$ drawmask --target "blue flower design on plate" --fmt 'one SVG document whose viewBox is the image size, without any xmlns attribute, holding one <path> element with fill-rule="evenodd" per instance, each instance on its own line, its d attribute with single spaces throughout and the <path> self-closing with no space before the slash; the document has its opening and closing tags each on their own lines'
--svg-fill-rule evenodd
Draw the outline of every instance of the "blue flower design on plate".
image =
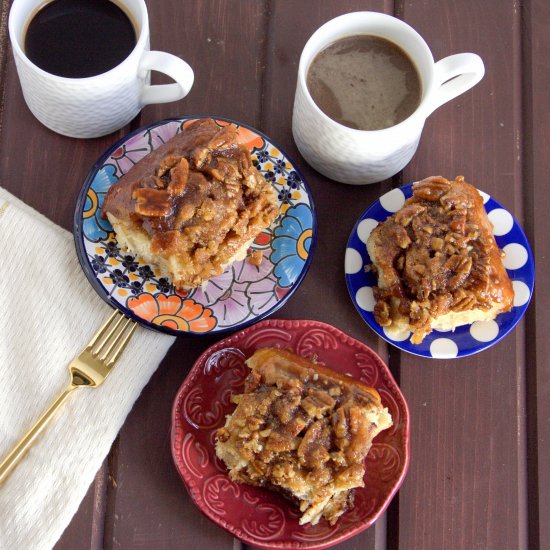
<svg viewBox="0 0 550 550">
<path fill-rule="evenodd" d="M 106 220 L 101 218 L 101 208 L 105 194 L 108 190 L 118 179 L 115 174 L 115 166 L 108 164 L 102 167 L 96 174 L 88 190 L 85 201 L 83 213 L 83 231 L 86 238 L 94 242 L 98 242 L 103 239 L 107 239 L 112 230 L 110 223 Z"/>
<path fill-rule="evenodd" d="M 308 257 L 313 235 L 313 215 L 311 209 L 305 204 L 299 204 L 296 206 L 288 209 L 280 225 L 275 229 L 272 247 L 273 251 L 270 258 L 275 265 L 274 273 L 278 280 L 280 286 L 284 288 L 292 286 L 299 276 Z"/>
<path fill-rule="evenodd" d="M 267 162 L 271 159 L 270 158 L 267 152 L 266 153 L 265 149 L 257 151 L 256 155 L 257 157 L 257 161 L 262 164 Z"/>
<path fill-rule="evenodd" d="M 296 189 L 300 186 L 301 182 L 300 176 L 298 175 L 296 171 L 292 170 L 288 175 L 288 184 L 292 189 Z"/>
</svg>

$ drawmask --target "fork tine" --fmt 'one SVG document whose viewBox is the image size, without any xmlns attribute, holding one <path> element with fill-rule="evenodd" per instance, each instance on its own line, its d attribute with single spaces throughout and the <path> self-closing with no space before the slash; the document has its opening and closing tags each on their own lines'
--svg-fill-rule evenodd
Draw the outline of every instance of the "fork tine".
<svg viewBox="0 0 550 550">
<path fill-rule="evenodd" d="M 127 317 L 122 316 L 116 323 L 112 328 L 107 335 L 105 339 L 101 344 L 99 348 L 92 350 L 92 353 L 100 359 L 100 360 L 105 361 L 111 350 L 118 341 L 122 335 L 125 329 L 129 322 L 132 322 Z"/>
<path fill-rule="evenodd" d="M 110 368 L 118 359 L 124 350 L 133 335 L 137 327 L 137 323 L 128 319 L 128 323 L 126 323 L 122 331 L 114 343 L 110 346 L 106 356 L 105 357 L 107 366 Z"/>
<path fill-rule="evenodd" d="M 119 311 L 115 309 L 111 315 L 105 323 L 101 327 L 86 347 L 86 350 L 90 352 L 96 347 L 96 344 L 100 343 L 98 350 L 95 350 L 95 353 L 99 353 L 101 349 L 104 344 L 109 338 L 111 334 L 122 321 L 125 317 Z"/>
</svg>

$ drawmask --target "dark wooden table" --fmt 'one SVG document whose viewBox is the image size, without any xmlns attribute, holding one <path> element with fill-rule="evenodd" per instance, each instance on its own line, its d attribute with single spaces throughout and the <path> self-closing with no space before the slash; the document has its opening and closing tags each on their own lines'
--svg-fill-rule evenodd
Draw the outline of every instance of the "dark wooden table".
<svg viewBox="0 0 550 550">
<path fill-rule="evenodd" d="M 0 0 L 0 184 L 65 228 L 70 229 L 76 197 L 88 169 L 107 147 L 131 130 L 164 117 L 206 113 L 240 120 L 266 133 L 293 157 L 313 190 L 319 221 L 318 244 L 312 267 L 302 286 L 277 316 L 283 318 L 308 318 L 329 322 L 372 346 L 387 360 L 407 398 L 411 413 L 411 462 L 408 476 L 384 518 L 371 528 L 337 548 L 478 549 L 550 548 L 550 337 L 550 309 L 543 297 L 550 267 L 550 156 L 548 149 L 550 130 L 550 5 L 547 0 L 405 0 L 148 0 L 153 47 L 184 57 L 195 69 L 195 85 L 188 97 L 177 103 L 146 107 L 136 120 L 116 134 L 93 140 L 73 140 L 52 133 L 34 119 L 23 100 L 5 28 L 10 0 Z M 348 297 L 343 274 L 344 249 L 355 220 L 372 201 L 394 186 L 434 174 L 463 175 L 505 205 L 524 226 L 536 258 L 538 285 L 527 315 L 514 332 L 494 347 L 470 358 L 455 360 L 424 360 L 388 347 L 361 321 Z M 299 55 L 309 35 L 324 22 L 340 14 L 359 10 L 373 10 L 393 14 L 409 23 L 425 37 L 436 59 L 465 50 L 479 53 L 486 64 L 486 74 L 479 86 L 436 111 L 427 122 L 418 152 L 406 169 L 391 180 L 360 188 L 335 184 L 308 167 L 297 151 L 291 135 L 291 116 Z M 242 546 L 196 510 L 179 480 L 170 455 L 170 412 L 174 395 L 196 357 L 216 339 L 178 339 L 137 402 L 74 519 L 55 549 L 234 549 Z"/>
</svg>

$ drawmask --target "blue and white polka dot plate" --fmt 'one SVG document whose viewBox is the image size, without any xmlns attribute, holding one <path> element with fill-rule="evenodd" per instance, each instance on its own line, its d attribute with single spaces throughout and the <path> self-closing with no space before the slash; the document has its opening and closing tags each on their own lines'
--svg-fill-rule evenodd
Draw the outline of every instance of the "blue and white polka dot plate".
<svg viewBox="0 0 550 550">
<path fill-rule="evenodd" d="M 378 335 L 401 350 L 417 355 L 432 358 L 445 359 L 468 356 L 479 352 L 498 342 L 512 330 L 523 316 L 528 306 L 534 286 L 534 263 L 532 253 L 523 231 L 512 215 L 490 196 L 481 192 L 488 216 L 494 228 L 494 234 L 498 245 L 505 253 L 503 263 L 513 284 L 515 295 L 513 308 L 510 312 L 499 314 L 495 320 L 464 325 L 448 332 L 434 331 L 427 336 L 421 344 L 411 344 L 410 339 L 411 334 L 403 334 L 397 339 L 388 335 L 384 329 L 375 321 L 373 313 L 374 300 L 372 287 L 376 285 L 376 276 L 371 272 L 365 272 L 365 266 L 372 263 L 365 246 L 370 233 L 376 225 L 401 208 L 405 200 L 412 195 L 412 183 L 400 188 L 392 190 L 384 195 L 369 207 L 358 220 L 349 238 L 345 258 L 345 269 L 347 286 L 352 300 L 360 315 Z"/>
</svg>

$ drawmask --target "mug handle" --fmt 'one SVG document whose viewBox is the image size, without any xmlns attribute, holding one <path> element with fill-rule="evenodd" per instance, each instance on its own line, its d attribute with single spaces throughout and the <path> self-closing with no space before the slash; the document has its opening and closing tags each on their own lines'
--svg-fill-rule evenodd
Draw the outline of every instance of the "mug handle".
<svg viewBox="0 0 550 550">
<path fill-rule="evenodd" d="M 177 56 L 165 52 L 155 51 L 146 51 L 141 58 L 139 68 L 140 74 L 146 74 L 146 72 L 154 70 L 166 74 L 176 82 L 172 84 L 152 85 L 144 85 L 140 95 L 140 101 L 143 106 L 150 104 L 163 103 L 175 101 L 183 98 L 189 93 L 194 81 L 194 74 L 192 69 L 187 63 Z"/>
<path fill-rule="evenodd" d="M 477 54 L 469 53 L 462 53 L 449 56 L 439 61 L 435 65 L 435 78 L 436 82 L 439 87 L 435 94 L 435 100 L 431 108 L 432 111 L 473 87 L 484 77 L 485 69 L 482 59 Z"/>
</svg>

